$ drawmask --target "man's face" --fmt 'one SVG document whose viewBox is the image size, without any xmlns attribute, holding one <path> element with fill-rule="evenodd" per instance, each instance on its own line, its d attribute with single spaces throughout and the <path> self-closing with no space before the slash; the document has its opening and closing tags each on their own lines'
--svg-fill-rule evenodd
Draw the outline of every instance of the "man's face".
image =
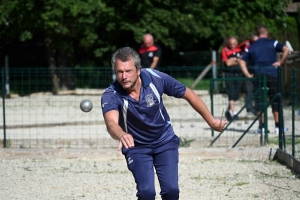
<svg viewBox="0 0 300 200">
<path fill-rule="evenodd" d="M 153 43 L 154 43 L 152 38 L 148 37 L 145 37 L 143 41 L 144 46 L 147 48 L 151 47 L 152 45 L 153 47 Z"/>
<path fill-rule="evenodd" d="M 122 60 L 117 59 L 115 65 L 115 70 L 117 78 L 118 81 L 121 85 L 126 91 L 130 91 L 135 86 L 140 74 L 140 70 L 136 70 L 138 69 L 135 67 L 133 58 L 131 58 L 131 59 L 125 62 L 121 61 Z"/>
<path fill-rule="evenodd" d="M 229 48 L 231 49 L 235 49 L 236 48 L 238 44 L 237 40 L 232 38 L 232 39 L 229 40 Z"/>
</svg>

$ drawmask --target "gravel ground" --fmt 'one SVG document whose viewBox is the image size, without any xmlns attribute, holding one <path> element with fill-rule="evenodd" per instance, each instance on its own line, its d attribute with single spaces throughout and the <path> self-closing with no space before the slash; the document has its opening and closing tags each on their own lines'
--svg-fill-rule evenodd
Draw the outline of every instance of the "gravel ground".
<svg viewBox="0 0 300 200">
<path fill-rule="evenodd" d="M 121 153 L 113 149 L 77 150 L 60 149 L 56 150 L 37 150 L 7 149 L 0 151 L 0 188 L 0 196 L 2 200 L 21 199 L 52 199 L 101 199 L 105 200 L 110 199 L 127 200 L 136 199 L 135 183 L 131 174 L 127 169 L 126 164 Z M 184 200 L 233 199 L 300 199 L 300 179 L 283 165 L 269 159 L 270 147 L 263 148 L 217 149 L 202 149 L 180 148 L 179 178 L 180 192 L 180 199 Z M 156 199 L 160 199 L 158 182 L 156 182 L 157 195 Z M 271 156 L 275 153 L 273 149 Z"/>
</svg>

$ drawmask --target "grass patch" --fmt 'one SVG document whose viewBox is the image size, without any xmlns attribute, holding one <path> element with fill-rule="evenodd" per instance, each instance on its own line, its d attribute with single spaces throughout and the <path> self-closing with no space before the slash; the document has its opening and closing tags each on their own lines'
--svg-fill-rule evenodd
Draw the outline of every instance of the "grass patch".
<svg viewBox="0 0 300 200">
<path fill-rule="evenodd" d="M 201 179 L 201 175 L 199 174 L 198 176 L 194 177 L 192 177 L 192 179 L 196 179 L 200 180 Z"/>
<path fill-rule="evenodd" d="M 202 79 L 195 87 L 194 89 L 197 90 L 210 90 L 210 80 L 208 79 Z M 190 78 L 177 78 L 178 82 L 179 81 L 188 87 L 191 87 L 192 83 L 193 85 L 194 79 Z"/>
<path fill-rule="evenodd" d="M 191 142 L 195 141 L 195 139 L 188 140 L 185 138 L 180 138 L 180 143 L 179 147 L 190 147 Z"/>
<path fill-rule="evenodd" d="M 259 163 L 262 161 L 256 160 L 247 160 L 241 159 L 243 160 L 238 160 L 239 163 Z"/>
<path fill-rule="evenodd" d="M 234 185 L 235 186 L 241 186 L 249 184 L 248 182 L 239 182 Z"/>
<path fill-rule="evenodd" d="M 279 142 L 278 138 L 269 138 L 268 144 L 269 142 L 269 144 L 273 144 L 278 145 L 279 143 Z M 285 140 L 285 144 L 288 145 L 292 145 L 292 139 L 290 138 L 286 138 Z M 295 139 L 295 144 L 294 142 L 295 145 L 300 144 L 300 140 L 299 139 Z"/>
</svg>

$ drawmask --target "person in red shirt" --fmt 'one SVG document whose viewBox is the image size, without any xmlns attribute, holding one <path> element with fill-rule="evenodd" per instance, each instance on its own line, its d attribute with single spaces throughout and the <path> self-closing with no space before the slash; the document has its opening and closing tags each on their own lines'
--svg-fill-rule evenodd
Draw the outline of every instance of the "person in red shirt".
<svg viewBox="0 0 300 200">
<path fill-rule="evenodd" d="M 227 46 L 222 49 L 222 60 L 225 66 L 223 70 L 224 74 L 225 74 L 225 78 L 238 78 L 242 77 L 242 74 L 241 69 L 239 66 L 238 60 L 242 53 L 242 49 L 238 46 L 238 42 L 236 38 L 231 36 L 228 40 L 228 42 Z M 225 113 L 225 117 L 229 120 L 234 119 L 238 119 L 237 113 L 235 107 L 236 102 L 239 98 L 242 82 L 239 80 L 226 80 L 225 83 L 226 88 L 226 92 L 228 95 L 228 101 L 229 99 L 228 107 Z"/>
<path fill-rule="evenodd" d="M 145 68 L 157 69 L 159 64 L 159 62 L 161 55 L 161 49 L 158 45 L 154 43 L 154 39 L 152 35 L 150 34 L 145 34 L 143 38 L 143 44 L 141 45 L 139 49 L 139 53 L 141 60 L 142 67 Z"/>
</svg>

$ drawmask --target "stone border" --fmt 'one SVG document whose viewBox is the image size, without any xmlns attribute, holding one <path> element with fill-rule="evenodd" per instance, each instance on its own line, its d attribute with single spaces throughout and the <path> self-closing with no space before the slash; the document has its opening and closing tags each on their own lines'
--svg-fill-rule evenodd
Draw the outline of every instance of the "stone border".
<svg viewBox="0 0 300 200">
<path fill-rule="evenodd" d="M 299 175 L 300 175 L 300 161 L 299 161 L 291 155 L 279 149 L 278 148 L 273 158 L 273 160 L 278 160 L 278 161 L 283 163 L 288 166 L 287 167 L 291 169 L 296 173 Z"/>
</svg>

